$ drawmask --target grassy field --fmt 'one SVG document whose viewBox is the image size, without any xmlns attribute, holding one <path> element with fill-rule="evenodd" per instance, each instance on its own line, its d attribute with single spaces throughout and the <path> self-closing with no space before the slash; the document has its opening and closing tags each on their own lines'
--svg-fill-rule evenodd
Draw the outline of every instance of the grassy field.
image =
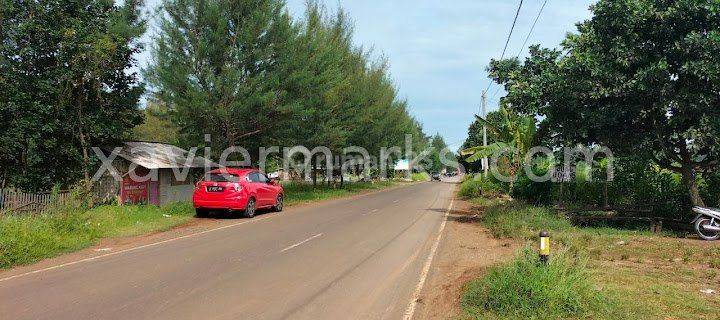
<svg viewBox="0 0 720 320">
<path fill-rule="evenodd" d="M 546 208 L 533 207 L 522 203 L 476 198 L 471 201 L 482 208 L 481 222 L 495 237 L 515 240 L 527 243 L 529 247 L 510 264 L 497 267 L 479 279 L 468 284 L 463 299 L 463 307 L 469 318 L 486 319 L 718 319 L 716 307 L 720 302 L 718 295 L 701 293 L 705 288 L 720 291 L 720 246 L 699 240 L 674 238 L 670 235 L 658 235 L 643 231 L 606 228 L 580 228 Z M 553 253 L 551 266 L 545 267 L 537 264 L 536 248 L 540 229 L 551 232 Z"/>
<path fill-rule="evenodd" d="M 124 237 L 133 236 L 166 230 L 185 224 L 194 218 L 195 212 L 190 203 L 176 203 L 160 207 L 149 205 L 139 205 L 121 206 L 109 205 L 86 209 L 79 205 L 51 208 L 40 214 L 12 215 L 0 216 L 0 269 L 6 269 L 14 266 L 29 264 L 44 259 L 79 250 L 93 245 L 103 238 Z M 370 190 L 377 190 L 394 186 L 397 182 L 377 182 L 373 183 L 347 183 L 341 189 L 321 184 L 316 187 L 305 184 L 290 184 L 285 186 L 286 194 L 286 204 L 290 206 L 298 204 L 347 196 Z"/>
</svg>

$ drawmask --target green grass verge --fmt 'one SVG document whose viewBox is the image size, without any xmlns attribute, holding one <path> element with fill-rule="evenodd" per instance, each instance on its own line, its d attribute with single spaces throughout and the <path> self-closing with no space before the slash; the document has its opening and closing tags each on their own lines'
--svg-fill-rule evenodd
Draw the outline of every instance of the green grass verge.
<svg viewBox="0 0 720 320">
<path fill-rule="evenodd" d="M 565 218 L 546 208 L 530 206 L 520 202 L 506 202 L 484 199 L 471 199 L 473 203 L 485 207 L 480 221 L 495 237 L 513 239 L 526 243 L 532 248 L 536 248 L 540 229 L 551 233 L 553 253 L 550 267 L 558 270 L 537 270 L 537 252 L 528 248 L 509 264 L 497 267 L 480 279 L 468 284 L 462 305 L 469 318 L 480 319 L 555 319 L 718 319 L 714 306 L 720 303 L 719 296 L 702 294 L 699 290 L 708 288 L 719 290 L 720 248 L 701 241 L 654 234 L 640 230 L 622 230 L 610 228 L 582 228 L 574 226 Z M 574 309 L 566 306 L 565 293 L 569 289 L 578 292 L 576 305 L 582 307 Z M 589 287 L 603 298 L 604 303 L 598 306 L 585 290 Z M 555 292 L 549 297 L 547 290 Z"/>
<path fill-rule="evenodd" d="M 560 252 L 546 265 L 539 263 L 536 252 L 527 246 L 512 263 L 491 269 L 485 277 L 469 283 L 462 298 L 462 306 L 472 318 L 481 319 L 619 319 L 613 300 L 608 298 L 607 293 L 595 288 L 583 261 L 575 259 L 565 251 Z"/>
<path fill-rule="evenodd" d="M 194 216 L 194 209 L 190 203 L 177 203 L 161 207 L 151 206 L 100 206 L 89 210 L 76 207 L 68 207 L 53 209 L 37 215 L 8 215 L 0 217 L 0 269 L 32 263 L 43 259 L 78 250 L 92 245 L 102 238 L 130 236 L 165 230 L 188 222 Z"/>
</svg>

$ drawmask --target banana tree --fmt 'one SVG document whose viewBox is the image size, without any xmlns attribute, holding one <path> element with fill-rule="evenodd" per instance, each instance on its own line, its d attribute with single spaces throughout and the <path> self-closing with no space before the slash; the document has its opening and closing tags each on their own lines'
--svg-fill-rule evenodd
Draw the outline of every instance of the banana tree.
<svg viewBox="0 0 720 320">
<path fill-rule="evenodd" d="M 498 161 L 492 165 L 497 166 L 501 164 L 503 168 L 493 168 L 493 173 L 498 173 L 499 169 L 503 169 L 507 175 L 510 191 L 511 193 L 517 176 L 525 161 L 525 157 L 529 150 L 533 147 L 537 130 L 535 118 L 531 117 L 523 116 L 511 112 L 502 106 L 499 111 L 501 117 L 496 121 L 489 121 L 480 117 L 476 116 L 477 120 L 484 125 L 495 134 L 498 140 L 487 146 L 477 146 L 468 148 L 461 151 L 461 155 L 469 156 L 465 161 L 472 162 L 476 162 L 484 158 L 494 157 L 499 160 L 502 158 L 502 163 Z"/>
</svg>

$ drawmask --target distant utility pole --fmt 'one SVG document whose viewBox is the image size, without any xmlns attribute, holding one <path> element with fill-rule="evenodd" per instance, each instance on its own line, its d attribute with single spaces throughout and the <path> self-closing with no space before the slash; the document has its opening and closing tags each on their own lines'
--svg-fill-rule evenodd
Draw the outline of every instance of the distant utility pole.
<svg viewBox="0 0 720 320">
<path fill-rule="evenodd" d="M 482 97 L 482 118 L 487 121 L 487 101 L 486 92 L 483 92 Z M 485 179 L 488 175 L 489 164 L 488 166 L 488 158 L 484 157 L 481 162 L 484 172 Z M 483 146 L 487 148 L 487 128 L 486 123 L 483 123 Z"/>
</svg>

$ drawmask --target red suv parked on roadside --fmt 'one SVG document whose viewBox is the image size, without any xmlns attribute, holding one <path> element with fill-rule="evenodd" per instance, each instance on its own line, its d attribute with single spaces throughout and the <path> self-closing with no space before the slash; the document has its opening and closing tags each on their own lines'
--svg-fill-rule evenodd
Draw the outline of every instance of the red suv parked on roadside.
<svg viewBox="0 0 720 320">
<path fill-rule="evenodd" d="M 241 212 L 244 217 L 250 218 L 254 216 L 257 209 L 263 209 L 268 208 L 278 212 L 283 210 L 284 191 L 281 185 L 256 169 L 238 169 L 225 168 L 209 171 L 201 182 L 197 182 L 193 196 L 193 203 L 198 216 L 204 216 L 211 210 L 226 210 L 232 212 Z"/>
</svg>

